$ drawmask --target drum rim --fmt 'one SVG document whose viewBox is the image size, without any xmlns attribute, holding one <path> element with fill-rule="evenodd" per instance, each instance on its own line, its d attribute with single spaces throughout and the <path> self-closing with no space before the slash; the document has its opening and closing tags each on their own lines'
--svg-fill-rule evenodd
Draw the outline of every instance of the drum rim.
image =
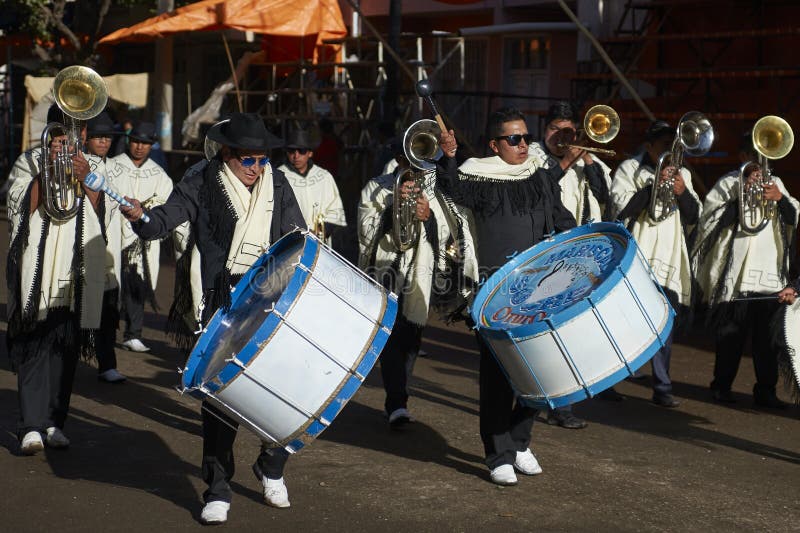
<svg viewBox="0 0 800 533">
<path fill-rule="evenodd" d="M 638 251 L 638 246 L 632 236 L 622 224 L 617 222 L 598 222 L 576 227 L 556 235 L 551 239 L 542 241 L 515 256 L 489 277 L 479 290 L 471 306 L 470 314 L 478 330 L 484 335 L 502 334 L 503 339 L 510 335 L 515 338 L 534 336 L 550 329 L 548 323 L 555 328 L 575 318 L 591 308 L 588 296 L 557 313 L 549 316 L 544 321 L 537 321 L 509 329 L 484 325 L 481 319 L 481 312 L 491 294 L 518 266 L 532 257 L 534 249 L 542 243 L 547 243 L 551 247 L 580 236 L 595 233 L 613 233 L 625 238 L 628 245 L 622 258 L 614 270 L 590 294 L 592 302 L 599 303 L 611 292 L 616 283 L 610 285 L 611 281 L 620 281 L 623 276 L 621 269 L 627 271 L 632 264 Z"/>
</svg>

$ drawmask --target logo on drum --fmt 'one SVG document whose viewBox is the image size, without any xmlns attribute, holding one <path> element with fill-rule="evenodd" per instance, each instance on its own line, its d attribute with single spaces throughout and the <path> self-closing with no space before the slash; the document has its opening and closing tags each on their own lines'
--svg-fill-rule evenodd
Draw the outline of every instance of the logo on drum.
<svg viewBox="0 0 800 533">
<path fill-rule="evenodd" d="M 608 276 L 624 254 L 624 245 L 612 236 L 594 234 L 589 236 L 575 239 L 550 248 L 518 266 L 506 276 L 487 300 L 482 313 L 482 320 L 486 326 L 508 328 L 541 322 L 582 300 L 594 290 Z"/>
</svg>

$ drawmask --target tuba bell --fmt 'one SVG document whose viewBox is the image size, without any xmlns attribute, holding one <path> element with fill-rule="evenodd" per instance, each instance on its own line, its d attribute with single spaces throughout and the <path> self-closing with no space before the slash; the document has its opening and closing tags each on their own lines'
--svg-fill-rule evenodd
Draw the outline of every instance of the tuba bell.
<svg viewBox="0 0 800 533">
<path fill-rule="evenodd" d="M 675 168 L 678 173 L 683 164 L 684 155 L 699 156 L 706 154 L 709 150 L 714 140 L 714 131 L 710 122 L 701 112 L 691 111 L 682 116 L 677 126 L 675 138 L 669 151 L 664 153 L 660 156 L 655 170 L 652 193 L 648 213 L 651 222 L 659 223 L 667 219 L 677 208 L 677 203 L 673 189 L 675 181 L 674 173 L 667 181 L 660 181 L 661 172 L 664 167 L 671 166 Z"/>
<path fill-rule="evenodd" d="M 393 218 L 393 237 L 396 247 L 402 252 L 414 246 L 419 239 L 421 231 L 421 222 L 416 216 L 416 203 L 424 187 L 425 173 L 435 168 L 434 161 L 443 155 L 438 141 L 441 131 L 435 120 L 423 119 L 412 124 L 406 131 L 403 138 L 403 145 L 404 153 L 409 162 L 411 167 L 399 172 L 394 185 Z M 401 187 L 403 182 L 414 181 L 414 191 L 403 199 L 401 193 Z"/>
<path fill-rule="evenodd" d="M 773 183 L 769 160 L 783 158 L 791 151 L 794 141 L 793 131 L 787 121 L 777 116 L 765 116 L 758 120 L 752 129 L 752 143 L 755 150 L 758 154 L 758 160 L 746 162 L 740 167 L 738 175 L 739 190 L 742 191 L 739 207 L 739 214 L 740 226 L 744 232 L 752 235 L 762 231 L 776 216 L 776 202 L 764 200 L 764 186 Z M 747 177 L 753 172 L 761 169 L 761 177 L 756 181 L 748 182 Z"/>
<path fill-rule="evenodd" d="M 605 105 L 595 105 L 589 109 L 585 115 L 583 123 L 583 131 L 588 138 L 597 143 L 604 144 L 608 143 L 616 137 L 620 130 L 620 119 L 618 114 L 612 107 Z M 559 143 L 559 148 L 578 148 L 588 152 L 592 152 L 610 156 L 616 156 L 616 151 L 602 148 Z"/>
<path fill-rule="evenodd" d="M 62 112 L 64 119 L 63 123 L 56 122 L 48 123 L 43 130 L 41 138 L 42 149 L 41 184 L 44 210 L 52 219 L 62 221 L 74 217 L 80 208 L 83 192 L 81 185 L 74 177 L 72 158 L 81 148 L 81 135 L 82 123 L 98 115 L 106 106 L 108 94 L 104 81 L 95 71 L 87 67 L 75 65 L 62 69 L 55 77 L 52 91 L 56 104 Z M 67 135 L 66 141 L 61 141 L 56 156 L 51 155 L 51 145 L 52 138 L 60 135 Z"/>
</svg>

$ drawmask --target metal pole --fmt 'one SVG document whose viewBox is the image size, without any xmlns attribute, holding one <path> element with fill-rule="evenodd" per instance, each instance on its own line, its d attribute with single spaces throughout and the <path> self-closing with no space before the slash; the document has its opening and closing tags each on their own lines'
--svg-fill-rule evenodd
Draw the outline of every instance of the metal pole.
<svg viewBox="0 0 800 533">
<path fill-rule="evenodd" d="M 157 40 L 155 44 L 155 63 L 156 79 L 158 84 L 156 92 L 157 97 L 156 104 L 156 123 L 159 134 L 159 140 L 162 150 L 167 151 L 172 150 L 173 91 L 173 72 L 174 68 L 173 39 L 170 35 Z M 166 13 L 174 10 L 174 0 L 158 0 L 158 14 Z"/>
</svg>

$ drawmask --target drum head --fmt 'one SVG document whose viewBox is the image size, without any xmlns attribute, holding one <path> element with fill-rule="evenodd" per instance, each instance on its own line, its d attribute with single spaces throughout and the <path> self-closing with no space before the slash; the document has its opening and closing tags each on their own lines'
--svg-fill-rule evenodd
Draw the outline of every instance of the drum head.
<svg viewBox="0 0 800 533">
<path fill-rule="evenodd" d="M 634 250 L 628 246 L 629 237 L 623 228 L 616 224 L 592 224 L 564 233 L 549 241 L 543 241 L 526 251 L 518 255 L 494 274 L 481 289 L 472 307 L 472 316 L 478 326 L 494 330 L 508 330 L 524 327 L 526 333 L 536 333 L 536 325 L 544 326 L 543 322 L 557 316 L 562 319 L 579 311 L 573 307 L 592 294 L 599 296 L 602 292 L 601 286 L 614 272 L 626 256 Z"/>
<path fill-rule="evenodd" d="M 213 332 L 209 331 L 210 336 L 204 356 L 205 365 L 197 368 L 193 379 L 204 383 L 217 376 L 227 363 L 226 360 L 239 353 L 255 335 L 269 315 L 268 311 L 276 304 L 287 287 L 295 272 L 295 268 L 303 253 L 305 242 L 302 238 L 297 238 L 288 246 L 277 253 L 262 257 L 247 275 L 249 282 L 243 288 L 241 282 L 237 287 L 238 294 L 229 311 L 222 316 Z"/>
</svg>

